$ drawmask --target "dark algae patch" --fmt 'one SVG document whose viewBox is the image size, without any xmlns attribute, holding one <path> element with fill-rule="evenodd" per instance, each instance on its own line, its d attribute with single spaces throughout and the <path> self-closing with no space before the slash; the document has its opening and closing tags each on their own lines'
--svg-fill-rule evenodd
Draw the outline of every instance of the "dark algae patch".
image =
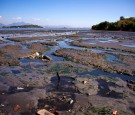
<svg viewBox="0 0 135 115">
<path fill-rule="evenodd" d="M 93 107 L 89 108 L 87 112 L 86 111 L 84 115 L 112 115 L 112 110 L 108 107 L 104 107 L 100 108 L 96 107 Z"/>
</svg>

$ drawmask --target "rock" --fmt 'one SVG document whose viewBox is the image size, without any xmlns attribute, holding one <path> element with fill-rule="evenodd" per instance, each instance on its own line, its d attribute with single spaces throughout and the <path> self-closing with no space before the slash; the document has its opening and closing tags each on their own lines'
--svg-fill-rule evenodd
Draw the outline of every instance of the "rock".
<svg viewBox="0 0 135 115">
<path fill-rule="evenodd" d="M 37 114 L 42 115 L 54 115 L 54 114 L 50 112 L 45 109 L 40 109 L 42 110 L 38 110 Z"/>
<path fill-rule="evenodd" d="M 23 90 L 25 88 L 19 87 L 17 87 L 17 90 Z"/>
<path fill-rule="evenodd" d="M 35 58 L 39 58 L 39 55 L 37 52 L 33 54 L 29 57 Z"/>
<path fill-rule="evenodd" d="M 135 81 L 131 80 L 130 83 L 135 85 Z"/>
<path fill-rule="evenodd" d="M 6 105 L 2 104 L 1 103 L 0 107 L 4 107 Z"/>
<path fill-rule="evenodd" d="M 35 56 L 39 56 L 40 55 L 37 51 L 35 54 Z"/>
<path fill-rule="evenodd" d="M 21 109 L 20 105 L 16 105 L 13 110 L 15 111 L 13 112 L 16 112 L 20 110 Z"/>
<path fill-rule="evenodd" d="M 34 54 L 26 56 L 26 58 L 35 59 L 35 58 L 39 58 L 40 56 L 41 55 L 37 52 L 34 53 Z"/>
<path fill-rule="evenodd" d="M 44 108 L 47 109 L 49 108 L 49 105 L 45 105 Z"/>
<path fill-rule="evenodd" d="M 89 96 L 91 95 L 90 92 L 87 92 L 86 95 Z"/>
<path fill-rule="evenodd" d="M 112 115 L 117 115 L 117 111 L 113 111 Z"/>
<path fill-rule="evenodd" d="M 43 61 L 44 59 L 47 60 L 51 61 L 52 60 L 49 56 L 45 55 L 42 56 Z"/>
<path fill-rule="evenodd" d="M 26 87 L 30 87 L 30 84 L 27 84 Z"/>
<path fill-rule="evenodd" d="M 134 91 L 135 91 L 135 81 L 128 81 L 127 84 L 128 88 Z"/>
<path fill-rule="evenodd" d="M 70 105 L 71 104 L 75 101 L 71 99 L 70 101 Z"/>
<path fill-rule="evenodd" d="M 63 99 L 66 99 L 66 96 L 63 96 Z"/>
<path fill-rule="evenodd" d="M 53 108 L 50 110 L 52 114 L 53 113 L 55 115 L 59 115 L 59 114 L 56 110 L 56 108 Z"/>
<path fill-rule="evenodd" d="M 85 84 L 89 81 L 85 80 L 84 79 L 83 84 Z"/>
<path fill-rule="evenodd" d="M 97 81 L 93 79 L 89 80 L 87 79 L 86 81 L 86 78 L 78 77 L 80 78 L 76 78 L 76 80 L 75 85 L 77 89 L 80 93 L 87 94 L 88 96 L 92 95 L 96 95 L 98 93 L 99 89 L 98 82 Z"/>
</svg>

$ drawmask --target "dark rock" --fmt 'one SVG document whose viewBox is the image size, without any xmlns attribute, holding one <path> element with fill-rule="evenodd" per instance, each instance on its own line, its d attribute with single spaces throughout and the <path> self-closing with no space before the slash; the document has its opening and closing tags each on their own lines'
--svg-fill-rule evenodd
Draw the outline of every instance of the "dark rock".
<svg viewBox="0 0 135 115">
<path fill-rule="evenodd" d="M 52 60 L 49 56 L 45 55 L 42 56 L 43 61 L 44 59 L 47 60 L 51 61 Z"/>
</svg>

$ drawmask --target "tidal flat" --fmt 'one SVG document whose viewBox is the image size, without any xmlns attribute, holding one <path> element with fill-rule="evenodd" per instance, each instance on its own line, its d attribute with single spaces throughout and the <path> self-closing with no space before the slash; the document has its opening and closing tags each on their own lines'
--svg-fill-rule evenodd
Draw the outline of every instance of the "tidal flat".
<svg viewBox="0 0 135 115">
<path fill-rule="evenodd" d="M 0 114 L 5 115 L 11 114 L 24 115 L 36 115 L 38 110 L 46 109 L 54 114 L 65 115 L 112 115 L 113 112 L 115 112 L 119 115 L 135 115 L 135 32 L 109 31 L 76 30 L 6 30 L 0 30 Z"/>
</svg>

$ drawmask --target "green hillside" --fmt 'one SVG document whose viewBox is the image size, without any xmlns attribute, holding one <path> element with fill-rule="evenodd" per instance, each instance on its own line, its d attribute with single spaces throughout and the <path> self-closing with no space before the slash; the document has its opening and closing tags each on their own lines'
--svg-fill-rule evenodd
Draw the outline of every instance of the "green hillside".
<svg viewBox="0 0 135 115">
<path fill-rule="evenodd" d="M 125 18 L 122 16 L 121 16 L 119 21 L 115 22 L 109 22 L 105 21 L 100 23 L 96 25 L 94 25 L 92 26 L 92 30 L 113 30 L 128 31 L 135 31 L 135 17 Z"/>
</svg>

